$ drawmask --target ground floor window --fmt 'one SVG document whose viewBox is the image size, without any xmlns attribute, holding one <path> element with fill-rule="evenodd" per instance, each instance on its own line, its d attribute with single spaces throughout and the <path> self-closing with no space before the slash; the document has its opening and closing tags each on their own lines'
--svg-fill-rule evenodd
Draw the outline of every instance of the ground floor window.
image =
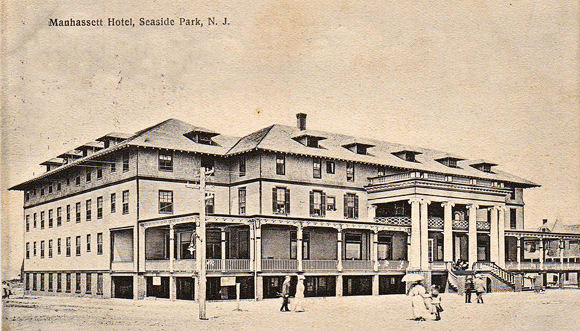
<svg viewBox="0 0 580 331">
<path fill-rule="evenodd" d="M 285 276 L 272 276 L 270 277 L 263 277 L 263 294 L 264 298 L 277 298 L 282 291 L 282 285 L 284 281 Z M 290 296 L 293 296 L 295 294 L 297 281 L 297 277 L 292 277 L 290 287 Z"/>
<path fill-rule="evenodd" d="M 221 286 L 221 277 L 209 277 L 207 284 L 207 298 L 210 300 L 232 300 L 236 298 L 236 291 L 235 286 L 229 286 L 225 287 Z M 240 299 L 254 299 L 254 284 L 253 277 L 236 277 L 236 283 L 240 283 Z"/>
<path fill-rule="evenodd" d="M 402 275 L 380 275 L 379 278 L 379 294 L 383 295 L 386 294 L 405 294 L 406 287 L 404 282 L 402 282 Z"/>
<path fill-rule="evenodd" d="M 75 278 L 75 293 L 81 293 L 81 275 L 80 273 L 76 273 Z"/>
<path fill-rule="evenodd" d="M 62 275 L 63 274 L 59 273 L 57 275 L 57 292 L 61 292 L 62 290 Z"/>
<path fill-rule="evenodd" d="M 87 294 L 91 294 L 92 290 L 92 275 L 91 273 L 87 273 L 86 276 L 86 288 L 85 293 Z"/>
<path fill-rule="evenodd" d="M 102 273 L 98 273 L 97 276 L 97 295 L 102 295 L 103 293 L 103 275 Z"/>
<path fill-rule="evenodd" d="M 317 297 L 336 296 L 336 276 L 306 276 L 305 279 L 305 296 L 310 297 Z"/>
<path fill-rule="evenodd" d="M 176 298 L 180 300 L 195 300 L 195 279 L 192 277 L 177 277 L 176 280 Z"/>
<path fill-rule="evenodd" d="M 169 277 L 162 277 L 155 276 L 151 277 L 146 277 L 146 293 L 148 297 L 165 298 L 169 299 Z"/>
<path fill-rule="evenodd" d="M 66 293 L 70 293 L 71 291 L 71 275 L 72 274 L 68 273 L 66 275 L 66 285 L 65 289 Z"/>
<path fill-rule="evenodd" d="M 25 288 L 26 290 L 30 290 L 30 274 L 26 273 L 25 276 Z"/>
<path fill-rule="evenodd" d="M 53 275 L 52 273 L 48 273 L 48 290 L 52 292 L 53 290 Z"/>
<path fill-rule="evenodd" d="M 343 296 L 364 295 L 372 295 L 372 276 L 343 276 Z"/>
<path fill-rule="evenodd" d="M 38 290 L 37 289 L 37 274 L 35 274 L 37 273 L 33 274 L 32 286 L 34 291 Z"/>
<path fill-rule="evenodd" d="M 43 291 L 45 290 L 45 280 L 44 273 L 41 273 L 40 276 L 40 290 Z"/>
</svg>

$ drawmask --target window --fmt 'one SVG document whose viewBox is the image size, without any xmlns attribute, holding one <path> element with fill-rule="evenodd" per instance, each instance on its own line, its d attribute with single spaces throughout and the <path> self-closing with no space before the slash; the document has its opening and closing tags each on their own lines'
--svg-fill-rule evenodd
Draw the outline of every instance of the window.
<svg viewBox="0 0 580 331">
<path fill-rule="evenodd" d="M 332 196 L 327 196 L 326 198 L 327 210 L 330 211 L 336 211 L 336 197 Z"/>
<path fill-rule="evenodd" d="M 159 151 L 158 156 L 158 167 L 160 171 L 164 171 L 171 172 L 173 171 L 173 155 L 172 151 Z"/>
<path fill-rule="evenodd" d="M 276 174 L 279 175 L 285 175 L 285 155 L 281 154 L 276 154 Z"/>
<path fill-rule="evenodd" d="M 272 198 L 273 202 L 273 214 L 290 214 L 290 191 L 285 188 L 274 187 L 273 190 L 273 194 Z"/>
<path fill-rule="evenodd" d="M 45 289 L 45 275 L 44 273 L 40 273 L 40 291 L 44 291 Z"/>
<path fill-rule="evenodd" d="M 61 255 L 61 246 L 62 242 L 61 238 L 58 238 L 57 241 L 57 255 Z"/>
<path fill-rule="evenodd" d="M 352 162 L 347 162 L 346 165 L 346 175 L 347 181 L 352 182 L 355 180 L 355 170 L 354 163 Z"/>
<path fill-rule="evenodd" d="M 102 179 L 103 174 L 103 170 L 101 166 L 100 166 L 98 167 L 97 168 L 97 176 L 96 174 L 97 179 Z"/>
<path fill-rule="evenodd" d="M 62 224 L 62 207 L 58 207 L 57 210 L 57 226 L 61 226 Z"/>
<path fill-rule="evenodd" d="M 26 220 L 25 222 L 25 226 L 26 232 L 29 232 L 30 228 L 30 215 L 26 215 L 25 220 Z"/>
<path fill-rule="evenodd" d="M 30 197 L 30 194 L 27 190 L 25 193 L 25 201 L 29 201 Z"/>
<path fill-rule="evenodd" d="M 45 195 L 44 194 L 44 188 L 41 188 L 40 193 L 41 196 Z"/>
<path fill-rule="evenodd" d="M 129 171 L 129 154 L 128 152 L 124 152 L 122 156 L 122 166 L 123 172 L 125 172 Z"/>
<path fill-rule="evenodd" d="M 113 192 L 110 196 L 110 211 L 111 213 L 115 213 L 116 211 L 116 194 L 114 193 Z"/>
<path fill-rule="evenodd" d="M 201 167 L 205 168 L 206 173 L 211 173 L 212 177 L 214 174 L 213 172 L 215 168 L 215 161 L 213 157 L 204 155 L 204 156 L 201 157 Z"/>
<path fill-rule="evenodd" d="M 40 220 L 41 218 L 40 223 L 41 223 L 40 225 L 41 229 L 44 229 L 45 225 L 45 213 L 43 210 L 40 215 Z"/>
<path fill-rule="evenodd" d="M 36 291 L 37 289 L 37 274 L 35 274 L 37 273 L 33 274 L 33 281 L 32 283 L 33 291 Z"/>
<path fill-rule="evenodd" d="M 51 292 L 53 291 L 53 281 L 54 283 L 53 275 L 52 273 L 48 273 L 48 291 Z"/>
<path fill-rule="evenodd" d="M 102 273 L 98 273 L 97 276 L 97 287 L 96 294 L 98 295 L 102 295 L 103 293 L 103 275 Z"/>
<path fill-rule="evenodd" d="M 26 259 L 30 259 L 30 243 L 26 243 Z"/>
<path fill-rule="evenodd" d="M 215 211 L 215 195 L 213 194 L 208 193 L 206 196 L 205 205 L 206 214 L 213 214 Z"/>
<path fill-rule="evenodd" d="M 329 174 L 335 174 L 335 162 L 333 161 L 327 161 L 326 164 L 326 172 Z"/>
<path fill-rule="evenodd" d="M 86 250 L 87 252 L 91 252 L 91 236 L 92 235 L 88 234 L 86 236 Z"/>
<path fill-rule="evenodd" d="M 69 186 L 70 184 L 70 178 L 67 178 L 66 181 L 66 185 Z"/>
<path fill-rule="evenodd" d="M 49 184 L 48 188 L 48 192 L 49 194 L 53 192 L 53 188 L 52 184 L 53 183 Z"/>
<path fill-rule="evenodd" d="M 81 236 L 76 236 L 76 256 L 80 256 L 81 254 Z"/>
<path fill-rule="evenodd" d="M 112 160 L 110 164 L 110 172 L 114 173 L 115 171 L 116 173 L 116 164 L 115 160 Z"/>
<path fill-rule="evenodd" d="M 344 214 L 345 218 L 350 219 L 357 219 L 358 217 L 358 196 L 355 194 L 347 193 L 344 197 Z"/>
<path fill-rule="evenodd" d="M 173 212 L 173 192 L 171 191 L 159 190 L 159 213 L 166 214 L 172 214 Z"/>
<path fill-rule="evenodd" d="M 56 187 L 57 191 L 61 191 L 62 186 L 60 182 L 59 181 L 56 185 Z"/>
<path fill-rule="evenodd" d="M 315 217 L 321 217 L 325 216 L 326 208 L 326 195 L 321 191 L 311 191 L 310 194 L 310 216 Z"/>
<path fill-rule="evenodd" d="M 320 159 L 313 159 L 313 177 L 316 178 L 321 178 L 322 170 L 321 171 L 322 164 L 322 160 Z"/>
<path fill-rule="evenodd" d="M 193 231 L 186 232 L 181 232 L 179 235 L 179 257 L 182 259 L 195 259 L 195 247 L 196 243 L 195 236 Z"/>
<path fill-rule="evenodd" d="M 81 293 L 81 273 L 76 273 L 75 282 L 75 293 Z"/>
<path fill-rule="evenodd" d="M 297 231 L 290 231 L 290 258 L 293 259 L 297 259 Z M 308 258 L 309 260 L 309 250 L 310 234 L 307 232 L 303 232 L 302 247 L 302 258 L 307 260 Z"/>
<path fill-rule="evenodd" d="M 77 176 L 75 179 L 75 185 L 78 186 L 80 185 L 81 181 L 80 176 Z"/>
<path fill-rule="evenodd" d="M 246 213 L 246 188 L 239 188 L 238 190 L 238 194 L 239 214 L 241 215 L 245 215 Z"/>
<path fill-rule="evenodd" d="M 97 219 L 102 219 L 103 215 L 103 197 L 101 196 L 102 197 L 97 197 Z"/>
<path fill-rule="evenodd" d="M 53 227 L 53 223 L 54 215 L 53 209 L 50 209 L 48 213 L 48 224 L 49 228 L 52 228 Z"/>
<path fill-rule="evenodd" d="M 517 225 L 517 209 L 513 208 L 511 208 L 510 211 L 510 228 L 512 229 L 516 229 Z"/>
<path fill-rule="evenodd" d="M 515 200 L 516 196 L 516 190 L 515 188 L 511 188 L 509 192 L 509 196 L 510 200 Z"/>
<path fill-rule="evenodd" d="M 45 248 L 45 243 L 46 242 L 42 241 L 40 243 L 40 258 L 42 259 L 44 258 Z"/>
<path fill-rule="evenodd" d="M 66 237 L 66 256 L 69 257 L 71 256 L 71 237 Z"/>
<path fill-rule="evenodd" d="M 81 221 L 81 203 L 79 202 L 77 203 L 76 204 L 76 223 L 80 223 Z"/>
<path fill-rule="evenodd" d="M 37 226 L 37 213 L 34 213 L 33 216 L 33 227 L 36 228 Z"/>
<path fill-rule="evenodd" d="M 238 161 L 239 171 L 239 176 L 242 177 L 246 175 L 246 158 L 243 154 L 239 159 Z"/>
<path fill-rule="evenodd" d="M 87 294 L 91 294 L 92 290 L 92 274 L 90 273 L 86 273 L 86 284 L 85 293 Z"/>
<path fill-rule="evenodd" d="M 345 260 L 358 260 L 362 259 L 362 235 L 360 234 L 349 233 L 345 233 Z"/>
<path fill-rule="evenodd" d="M 206 249 L 207 259 L 222 259 L 221 252 L 221 233 L 220 229 L 207 228 L 207 234 L 206 238 L 207 242 Z"/>
<path fill-rule="evenodd" d="M 37 244 L 35 241 L 33 244 L 33 256 L 36 256 L 37 254 Z"/>
<path fill-rule="evenodd" d="M 129 191 L 127 190 L 122 192 L 122 213 L 124 214 L 128 214 L 129 212 Z"/>
<path fill-rule="evenodd" d="M 66 216 L 67 222 L 70 222 L 71 216 L 71 209 L 70 205 L 67 205 L 66 208 Z"/>
<path fill-rule="evenodd" d="M 65 291 L 68 293 L 72 292 L 71 291 L 71 275 L 72 274 L 68 273 L 66 275 L 66 286 Z"/>
<path fill-rule="evenodd" d="M 103 233 L 97 233 L 97 253 L 98 255 L 102 255 L 103 253 Z"/>
<path fill-rule="evenodd" d="M 52 258 L 53 254 L 53 241 L 52 239 L 48 241 L 48 258 Z"/>
<path fill-rule="evenodd" d="M 377 176 L 381 177 L 386 175 L 386 167 L 384 166 L 378 166 L 378 171 Z"/>
<path fill-rule="evenodd" d="M 87 199 L 89 200 L 86 200 L 86 221 L 91 221 L 92 219 L 92 203 L 91 199 Z"/>
<path fill-rule="evenodd" d="M 306 145 L 307 147 L 318 148 L 319 146 L 319 138 L 310 136 L 307 136 L 306 139 Z"/>
<path fill-rule="evenodd" d="M 91 174 L 92 176 L 91 170 L 88 170 L 87 168 L 86 173 L 86 180 L 87 184 L 89 182 L 91 182 Z"/>
<path fill-rule="evenodd" d="M 25 275 L 25 290 L 30 290 L 30 275 L 31 274 L 27 273 Z"/>
<path fill-rule="evenodd" d="M 378 237 L 378 259 L 381 260 L 391 260 L 392 258 L 392 236 L 391 236 L 380 234 Z"/>
<path fill-rule="evenodd" d="M 62 290 L 62 275 L 63 274 L 59 273 L 57 275 L 57 292 L 61 292 Z"/>
</svg>

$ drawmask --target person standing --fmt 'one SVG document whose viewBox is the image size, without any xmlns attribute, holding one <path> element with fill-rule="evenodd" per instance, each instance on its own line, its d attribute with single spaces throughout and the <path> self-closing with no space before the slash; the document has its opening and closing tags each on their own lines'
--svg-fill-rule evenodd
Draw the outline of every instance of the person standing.
<svg viewBox="0 0 580 331">
<path fill-rule="evenodd" d="M 408 295 L 411 299 L 412 310 L 413 314 L 413 320 L 420 321 L 425 321 L 427 317 L 430 313 L 427 308 L 425 300 L 428 296 L 425 289 L 419 280 L 411 285 Z"/>
<path fill-rule="evenodd" d="M 281 295 L 283 299 L 283 301 L 282 305 L 280 309 L 281 312 L 285 312 L 290 311 L 289 306 L 288 308 L 289 303 L 290 289 L 290 284 L 291 278 L 290 276 L 286 276 L 282 286 L 282 290 Z"/>
<path fill-rule="evenodd" d="M 432 286 L 431 297 L 431 313 L 435 315 L 435 319 L 436 321 L 441 320 L 440 316 L 440 312 L 444 311 L 441 305 L 441 298 L 438 285 L 434 285 Z"/>
<path fill-rule="evenodd" d="M 305 311 L 303 306 L 304 296 L 305 287 L 304 283 L 305 277 L 299 274 L 296 289 L 296 293 L 294 299 L 293 311 L 296 312 L 303 312 Z"/>
<path fill-rule="evenodd" d="M 465 303 L 471 303 L 471 295 L 474 290 L 474 283 L 472 277 L 473 276 L 467 276 L 466 282 L 465 285 Z"/>
<path fill-rule="evenodd" d="M 478 275 L 475 281 L 474 282 L 475 291 L 477 296 L 477 303 L 481 303 L 482 304 L 484 303 L 482 294 L 486 292 L 486 286 L 485 281 L 481 275 Z"/>
</svg>

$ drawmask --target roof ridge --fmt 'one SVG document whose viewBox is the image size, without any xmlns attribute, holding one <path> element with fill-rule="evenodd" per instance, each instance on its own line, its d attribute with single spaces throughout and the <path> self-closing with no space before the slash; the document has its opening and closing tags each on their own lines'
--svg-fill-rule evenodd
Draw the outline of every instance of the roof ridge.
<svg viewBox="0 0 580 331">
<path fill-rule="evenodd" d="M 265 134 L 264 134 L 256 144 L 256 149 L 259 145 L 268 134 L 271 130 L 276 124 L 272 124 L 272 125 L 262 128 L 239 138 L 236 142 L 225 154 L 226 155 L 227 155 L 244 139 L 263 130 L 266 130 Z"/>
</svg>

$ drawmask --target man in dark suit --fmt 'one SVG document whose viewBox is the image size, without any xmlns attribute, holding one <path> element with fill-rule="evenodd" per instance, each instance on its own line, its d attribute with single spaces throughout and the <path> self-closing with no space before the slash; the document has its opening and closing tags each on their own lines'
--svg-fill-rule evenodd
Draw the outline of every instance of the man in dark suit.
<svg viewBox="0 0 580 331">
<path fill-rule="evenodd" d="M 282 305 L 280 309 L 281 312 L 285 312 L 290 311 L 289 306 L 288 308 L 289 303 L 290 289 L 290 284 L 291 278 L 290 276 L 286 276 L 282 286 L 282 290 L 281 295 L 283 299 L 283 301 Z"/>
</svg>

